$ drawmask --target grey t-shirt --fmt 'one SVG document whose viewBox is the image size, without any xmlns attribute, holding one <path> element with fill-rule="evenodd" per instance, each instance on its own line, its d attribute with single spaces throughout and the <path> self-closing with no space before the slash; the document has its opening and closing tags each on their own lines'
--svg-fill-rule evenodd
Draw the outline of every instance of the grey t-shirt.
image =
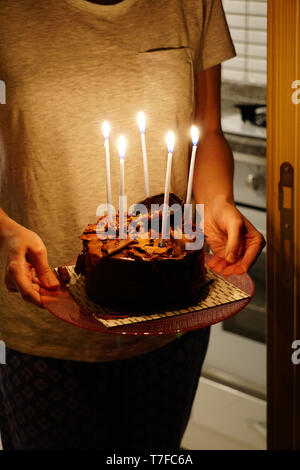
<svg viewBox="0 0 300 470">
<path fill-rule="evenodd" d="M 171 189 L 181 197 L 185 196 L 189 162 L 189 130 L 195 111 L 195 74 L 230 58 L 235 54 L 220 0 L 125 0 L 115 5 L 100 5 L 81 0 L 11 0 L 0 4 L 0 79 L 6 82 L 6 104 L 0 106 L 0 205 L 10 217 L 40 235 L 47 247 L 50 265 L 54 267 L 76 257 L 82 246 L 78 236 L 87 224 L 95 222 L 97 205 L 106 201 L 105 156 L 101 126 L 104 120 L 111 122 L 111 177 L 113 202 L 117 207 L 119 187 L 119 160 L 116 150 L 116 141 L 120 133 L 127 135 L 128 147 L 125 162 L 125 188 L 129 205 L 143 199 L 145 195 L 140 137 L 136 121 L 137 112 L 143 109 L 147 118 L 147 141 L 150 187 L 151 194 L 163 193 L 167 158 L 165 139 L 168 129 L 176 132 L 176 143 L 173 158 Z M 107 361 L 139 354 L 161 346 L 175 337 L 127 337 L 94 333 L 71 326 L 55 318 L 46 310 L 41 310 L 23 301 L 19 295 L 6 292 L 3 282 L 3 266 L 1 270 L 0 335 L 9 347 L 32 354 L 85 361 Z"/>
</svg>

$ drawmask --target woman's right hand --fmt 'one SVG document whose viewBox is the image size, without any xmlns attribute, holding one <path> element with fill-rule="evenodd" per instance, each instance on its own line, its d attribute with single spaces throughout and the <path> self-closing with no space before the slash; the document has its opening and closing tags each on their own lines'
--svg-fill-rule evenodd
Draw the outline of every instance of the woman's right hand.
<svg viewBox="0 0 300 470">
<path fill-rule="evenodd" d="M 43 242 L 39 236 L 34 232 L 29 230 L 15 222 L 11 219 L 7 218 L 1 227 L 0 241 L 4 260 L 5 272 L 5 283 L 8 290 L 12 292 L 19 292 L 24 300 L 30 302 L 39 307 L 43 308 L 40 295 L 40 286 L 53 290 L 59 288 L 59 282 L 55 275 L 51 270 L 48 264 L 47 251 Z"/>
</svg>

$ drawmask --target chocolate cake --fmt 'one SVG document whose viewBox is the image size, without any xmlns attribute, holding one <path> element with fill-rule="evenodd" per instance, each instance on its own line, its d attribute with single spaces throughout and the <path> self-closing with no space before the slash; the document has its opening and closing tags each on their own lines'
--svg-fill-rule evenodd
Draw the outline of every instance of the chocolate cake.
<svg viewBox="0 0 300 470">
<path fill-rule="evenodd" d="M 116 237 L 104 239 L 99 238 L 99 222 L 107 231 L 108 225 L 106 216 L 100 218 L 96 224 L 91 224 L 86 227 L 80 237 L 83 242 L 83 251 L 78 257 L 75 269 L 77 273 L 85 276 L 86 288 L 89 298 L 100 305 L 109 307 L 124 312 L 147 312 L 152 313 L 156 310 L 185 307 L 197 303 L 200 297 L 205 278 L 204 249 L 186 250 L 186 243 L 192 241 L 183 235 L 180 239 L 176 238 L 177 231 L 182 229 L 182 219 L 179 227 L 174 224 L 175 215 L 171 213 L 170 224 L 170 239 L 161 240 L 160 233 L 150 232 L 151 222 L 156 216 L 159 223 L 157 227 L 161 228 L 161 212 L 141 216 L 127 215 L 128 227 L 131 222 L 139 224 L 134 238 L 129 235 L 124 239 L 119 239 L 119 215 L 117 214 L 115 222 Z M 155 200 L 161 202 L 158 195 L 146 201 L 145 205 Z M 171 195 L 172 200 L 180 203 L 179 199 Z M 144 228 L 145 219 L 147 219 L 146 230 Z"/>
</svg>

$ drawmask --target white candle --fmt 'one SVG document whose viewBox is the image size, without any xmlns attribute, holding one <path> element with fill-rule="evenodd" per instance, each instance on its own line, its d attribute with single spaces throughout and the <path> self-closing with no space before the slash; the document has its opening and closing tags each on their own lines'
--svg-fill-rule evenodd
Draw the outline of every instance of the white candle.
<svg viewBox="0 0 300 470">
<path fill-rule="evenodd" d="M 164 199 L 163 211 L 162 220 L 162 239 L 168 238 L 167 237 L 166 229 L 167 227 L 168 210 L 169 200 L 170 188 L 171 176 L 172 158 L 174 147 L 175 137 L 173 132 L 169 131 L 167 135 L 167 140 L 168 156 L 166 176 L 165 186 Z"/>
<path fill-rule="evenodd" d="M 119 209 L 119 235 L 120 239 L 125 237 L 124 232 L 124 205 L 123 205 L 125 193 L 125 183 L 124 166 L 124 162 L 126 150 L 126 141 L 123 135 L 122 134 L 119 138 L 118 145 L 118 149 L 120 160 L 120 186 Z"/>
<path fill-rule="evenodd" d="M 186 204 L 190 204 L 191 200 L 193 182 L 194 172 L 195 159 L 197 148 L 199 137 L 199 132 L 197 127 L 196 126 L 192 126 L 191 130 L 192 144 L 193 142 L 192 153 L 190 163 L 189 174 L 187 192 L 186 200 Z"/>
<path fill-rule="evenodd" d="M 142 150 L 144 173 L 145 187 L 146 197 L 150 196 L 149 180 L 148 167 L 148 163 L 146 145 L 145 136 L 146 124 L 146 120 L 145 116 L 143 112 L 139 112 L 137 117 L 139 129 L 140 131 Z"/>
<path fill-rule="evenodd" d="M 104 144 L 106 156 L 106 179 L 107 195 L 108 213 L 108 217 L 111 221 L 112 216 L 111 209 L 111 183 L 110 162 L 110 149 L 109 144 L 110 130 L 110 126 L 109 124 L 106 120 L 102 125 L 102 129 L 104 140 Z"/>
</svg>

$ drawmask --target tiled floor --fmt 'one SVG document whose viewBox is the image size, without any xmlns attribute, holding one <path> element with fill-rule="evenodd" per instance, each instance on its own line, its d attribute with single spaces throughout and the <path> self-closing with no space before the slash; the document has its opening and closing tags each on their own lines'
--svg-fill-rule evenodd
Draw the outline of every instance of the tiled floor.
<svg viewBox="0 0 300 470">
<path fill-rule="evenodd" d="M 182 441 L 182 446 L 187 449 L 196 450 L 264 450 L 266 447 L 266 403 L 267 402 L 204 378 L 201 378 L 195 398 L 192 411 L 191 417 Z"/>
</svg>

